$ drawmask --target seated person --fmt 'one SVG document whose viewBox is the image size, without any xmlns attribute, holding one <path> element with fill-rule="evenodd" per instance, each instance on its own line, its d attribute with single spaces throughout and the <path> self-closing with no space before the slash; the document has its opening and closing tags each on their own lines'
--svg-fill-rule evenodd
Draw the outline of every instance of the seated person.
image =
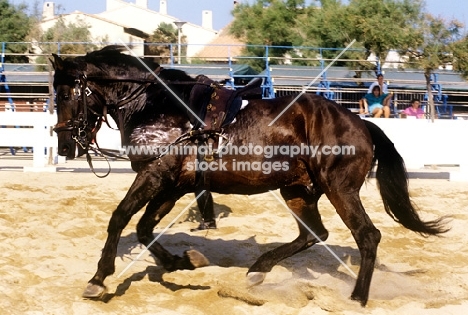
<svg viewBox="0 0 468 315">
<path fill-rule="evenodd" d="M 376 118 L 380 118 L 383 114 L 386 119 L 390 116 L 390 110 L 389 101 L 390 103 L 391 94 L 380 94 L 380 87 L 377 85 L 372 88 L 372 93 L 368 93 L 359 101 L 360 107 L 360 114 L 369 114 Z"/>
<path fill-rule="evenodd" d="M 418 119 L 423 118 L 425 117 L 425 113 L 423 109 L 420 108 L 420 101 L 417 99 L 413 99 L 410 104 L 412 106 L 407 107 L 401 114 L 402 119 L 403 118 L 405 118 L 408 116 L 412 116 L 418 118 Z"/>
</svg>

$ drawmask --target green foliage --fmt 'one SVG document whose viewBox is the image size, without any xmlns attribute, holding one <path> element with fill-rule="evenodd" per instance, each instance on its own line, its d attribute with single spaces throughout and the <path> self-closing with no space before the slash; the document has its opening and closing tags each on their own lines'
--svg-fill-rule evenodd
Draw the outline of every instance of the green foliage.
<svg viewBox="0 0 468 315">
<path fill-rule="evenodd" d="M 29 31 L 30 23 L 29 19 L 26 13 L 27 5 L 21 4 L 16 6 L 11 4 L 6 0 L 0 0 L 0 10 L 1 14 L 0 21 L 0 42 L 24 42 Z M 24 53 L 27 49 L 27 44 L 8 44 L 5 48 L 6 55 L 5 60 L 7 62 L 27 62 L 27 58 L 22 56 L 12 56 L 7 54 Z"/>
<path fill-rule="evenodd" d="M 254 4 L 241 4 L 237 5 L 233 12 L 235 19 L 232 24 L 230 30 L 236 37 L 241 38 L 249 44 L 258 45 L 283 46 L 301 45 L 302 41 L 298 32 L 293 31 L 298 29 L 298 23 L 304 16 L 304 1 L 296 1 L 290 0 L 285 2 L 280 0 L 259 0 Z"/>
<path fill-rule="evenodd" d="M 447 21 L 429 14 L 426 14 L 419 28 L 419 31 L 421 35 L 421 40 L 405 51 L 409 59 L 409 64 L 414 68 L 424 69 L 427 74 L 437 69 L 442 66 L 451 65 L 454 61 L 454 50 L 457 46 L 455 44 L 459 39 L 463 25 L 457 21 Z"/>
<path fill-rule="evenodd" d="M 167 23 L 162 22 L 149 38 L 147 40 L 148 45 L 145 46 L 145 55 L 152 55 L 156 62 L 160 64 L 165 64 L 170 62 L 171 48 L 171 43 L 178 43 L 178 29 L 174 25 Z M 184 56 L 186 55 L 186 45 L 181 45 L 181 55 Z M 177 57 L 178 51 L 178 47 L 172 45 L 173 55 Z M 181 44 L 186 44 L 186 36 L 181 35 Z"/>
<path fill-rule="evenodd" d="M 271 45 L 282 45 L 287 47 L 272 47 L 269 52 L 270 64 L 281 63 L 288 53 L 291 63 L 306 65 L 315 65 L 319 57 L 329 61 L 339 54 L 338 50 L 328 49 L 319 51 L 315 50 L 288 47 L 293 45 L 332 48 L 344 48 L 355 39 L 356 43 L 334 65 L 343 65 L 358 70 L 355 77 L 360 77 L 363 70 L 374 70 L 375 65 L 367 61 L 371 54 L 383 61 L 390 50 L 397 50 L 407 61 L 400 66 L 423 69 L 428 90 L 431 94 L 431 74 L 441 66 L 451 65 L 468 78 L 468 36 L 462 37 L 463 24 L 457 21 L 448 21 L 426 14 L 424 0 L 348 0 L 346 5 L 339 0 L 320 0 L 320 7 L 312 6 L 304 7 L 304 1 L 272 0 L 258 0 L 253 4 L 240 4 L 232 11 L 235 19 L 231 26 L 231 33 L 248 44 Z M 253 67 L 257 70 L 265 65 L 265 49 L 256 45 L 245 50 L 245 55 L 256 57 Z M 430 105 L 434 114 L 432 98 L 430 98 Z"/>
<path fill-rule="evenodd" d="M 88 25 L 80 20 L 76 23 L 66 23 L 63 18 L 60 17 L 54 26 L 48 29 L 43 35 L 40 41 L 46 43 L 41 47 L 45 53 L 56 53 L 60 52 L 62 54 L 82 54 L 96 49 L 96 47 L 92 45 L 86 44 L 86 42 L 91 42 L 92 40 Z M 56 44 L 60 42 L 60 47 Z"/>
<path fill-rule="evenodd" d="M 60 16 L 55 24 L 55 25 L 44 32 L 43 33 L 39 25 L 40 21 L 36 21 L 35 27 L 32 28 L 29 36 L 36 41 L 41 51 L 42 55 L 36 58 L 36 64 L 46 64 L 48 57 L 53 53 L 64 55 L 81 55 L 97 49 L 97 46 L 93 44 L 89 44 L 92 40 L 88 25 L 79 19 L 76 23 L 68 23 Z M 48 70 L 43 66 L 38 66 L 39 70 Z"/>
<path fill-rule="evenodd" d="M 320 6 L 311 5 L 306 8 L 304 1 L 270 0 L 258 0 L 252 4 L 240 4 L 233 10 L 234 20 L 231 26 L 230 30 L 233 35 L 249 44 L 270 45 L 282 45 L 287 47 L 281 48 L 272 48 L 269 52 L 269 56 L 274 58 L 270 63 L 281 63 L 286 52 L 291 56 L 293 64 L 310 65 L 317 65 L 317 60 L 320 56 L 316 51 L 308 49 L 293 50 L 287 46 L 299 46 L 337 48 L 342 49 L 356 38 L 356 42 L 336 65 L 345 65 L 361 69 L 370 69 L 376 66 L 366 61 L 372 52 L 380 59 L 385 59 L 387 52 L 392 49 L 406 49 L 422 41 L 421 33 L 412 29 L 419 24 L 423 7 L 423 0 L 351 0 L 345 5 L 339 0 L 320 0 Z M 264 53 L 260 48 L 247 48 L 245 54 L 249 56 L 263 57 Z M 339 50 L 323 50 L 321 56 L 326 59 L 332 59 L 338 54 Z M 260 66 L 261 60 L 256 65 Z"/>
<path fill-rule="evenodd" d="M 455 49 L 458 46 L 454 43 L 460 38 L 461 30 L 464 25 L 457 21 L 446 21 L 426 13 L 417 31 L 421 34 L 421 40 L 412 47 L 407 49 L 406 55 L 412 68 L 416 68 L 423 69 L 426 82 L 427 90 L 428 95 L 432 93 L 431 84 L 431 74 L 440 67 L 454 64 L 459 67 L 463 66 L 463 62 L 455 63 Z M 430 96 L 429 103 L 432 121 L 435 114 L 433 99 Z M 464 45 L 461 41 L 458 47 L 462 50 Z M 459 51 L 459 58 L 463 56 L 463 52 Z"/>
<path fill-rule="evenodd" d="M 420 33 L 414 29 L 421 17 L 422 5 L 422 0 L 350 0 L 348 13 L 350 16 L 349 28 L 351 37 L 356 39 L 368 52 L 372 52 L 381 59 L 385 59 L 387 52 L 392 49 L 403 49 L 421 41 Z"/>
<path fill-rule="evenodd" d="M 307 37 L 304 43 L 305 46 L 327 47 L 322 51 L 320 56 L 326 60 L 332 60 L 339 54 L 341 49 L 347 46 L 352 42 L 354 38 L 352 25 L 353 21 L 352 17 L 349 13 L 349 8 L 345 6 L 338 0 L 322 0 L 320 8 L 312 7 L 309 13 L 309 18 L 307 28 Z M 376 66 L 365 61 L 369 55 L 367 51 L 363 50 L 363 46 L 360 42 L 356 42 L 351 48 L 341 56 L 339 61 L 334 64 L 336 66 L 348 66 L 352 68 L 370 70 Z M 304 51 L 304 55 L 311 54 L 308 51 Z M 357 75 L 362 74 L 358 70 Z M 363 60 L 362 62 L 353 60 Z"/>
<path fill-rule="evenodd" d="M 276 46 L 269 49 L 270 64 L 277 64 L 282 63 L 285 53 L 296 54 L 296 52 L 292 51 L 292 46 L 298 46 L 302 45 L 306 35 L 300 25 L 306 23 L 308 10 L 305 7 L 305 1 L 301 0 L 259 0 L 253 4 L 238 4 L 233 11 L 234 20 L 230 28 L 230 33 L 250 45 L 261 45 Z M 246 47 L 245 55 L 253 58 L 249 58 L 247 63 L 257 70 L 265 64 L 263 57 L 265 57 L 265 51 L 263 47 L 258 46 Z"/>
<path fill-rule="evenodd" d="M 451 48 L 453 52 L 453 69 L 460 72 L 465 79 L 468 79 L 468 35 L 463 38 L 451 44 Z"/>
</svg>

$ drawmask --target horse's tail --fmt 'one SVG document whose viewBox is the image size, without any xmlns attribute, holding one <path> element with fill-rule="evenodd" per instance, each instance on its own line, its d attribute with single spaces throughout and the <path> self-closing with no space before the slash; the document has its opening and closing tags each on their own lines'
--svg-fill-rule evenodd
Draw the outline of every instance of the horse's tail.
<svg viewBox="0 0 468 315">
<path fill-rule="evenodd" d="M 391 141 L 380 128 L 371 122 L 364 120 L 364 122 L 371 135 L 372 141 L 374 145 L 374 155 L 373 166 L 377 160 L 378 164 L 376 172 L 377 184 L 380 191 L 386 212 L 397 222 L 401 224 L 405 227 L 422 235 L 437 235 L 448 231 L 448 228 L 444 227 L 445 217 L 430 221 L 422 221 L 419 216 L 413 203 L 411 202 L 408 189 L 408 177 L 405 165 L 401 156 L 397 151 Z"/>
</svg>

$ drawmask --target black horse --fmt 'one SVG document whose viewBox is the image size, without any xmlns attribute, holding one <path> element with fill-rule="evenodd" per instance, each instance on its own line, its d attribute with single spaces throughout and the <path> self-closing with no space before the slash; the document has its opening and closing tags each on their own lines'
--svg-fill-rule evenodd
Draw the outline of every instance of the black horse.
<svg viewBox="0 0 468 315">
<path fill-rule="evenodd" d="M 193 250 L 186 252 L 183 257 L 172 255 L 157 242 L 153 242 L 153 229 L 183 195 L 199 190 L 201 162 L 215 166 L 208 171 L 209 190 L 225 194 L 256 194 L 278 189 L 289 207 L 298 218 L 299 236 L 294 240 L 262 255 L 248 270 L 247 277 L 252 285 L 262 282 L 266 274 L 280 261 L 327 239 L 329 233 L 322 223 L 317 204 L 320 197 L 325 194 L 351 232 L 359 248 L 361 260 L 358 276 L 351 298 L 360 302 L 364 306 L 367 302 L 378 246 L 381 236 L 368 217 L 360 201 L 359 191 L 373 165 L 377 162 L 376 176 L 386 212 L 396 221 L 405 227 L 423 235 L 437 235 L 446 231 L 443 218 L 425 222 L 421 220 L 409 197 L 406 171 L 403 160 L 383 131 L 374 124 L 361 119 L 336 103 L 316 95 L 305 94 L 266 100 L 251 100 L 248 106 L 238 112 L 233 123 L 217 128 L 223 143 L 212 143 L 218 156 L 209 149 L 201 156 L 198 150 L 175 154 L 141 152 L 130 154 L 133 169 L 138 172 L 135 180 L 124 198 L 113 213 L 108 226 L 108 235 L 96 273 L 89 282 L 82 296 L 90 298 L 99 298 L 105 290 L 104 279 L 115 272 L 114 260 L 120 235 L 132 216 L 147 204 L 145 212 L 137 226 L 138 238 L 162 264 L 166 270 L 193 269 L 206 264 L 205 256 Z M 209 93 L 193 100 L 194 90 L 205 84 L 180 71 L 160 68 L 156 64 L 123 54 L 117 49 L 108 48 L 79 57 L 64 59 L 54 55 L 54 86 L 56 90 L 58 122 L 56 126 L 59 154 L 72 158 L 86 153 L 87 143 L 92 142 L 103 118 L 107 112 L 115 119 L 122 132 L 123 146 L 162 148 L 197 148 L 196 142 L 207 143 L 202 139 L 213 138 L 213 130 L 193 129 L 198 124 L 196 114 L 213 109 L 212 102 L 216 95 L 211 84 Z M 103 106 L 90 109 L 87 105 L 91 98 L 98 98 L 92 102 Z M 221 95 L 224 89 L 215 89 Z M 346 153 L 342 148 L 352 149 Z"/>
</svg>

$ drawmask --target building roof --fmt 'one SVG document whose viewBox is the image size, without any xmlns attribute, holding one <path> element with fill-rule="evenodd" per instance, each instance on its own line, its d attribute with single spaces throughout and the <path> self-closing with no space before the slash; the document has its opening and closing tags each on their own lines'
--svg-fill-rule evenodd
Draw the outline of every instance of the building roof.
<svg viewBox="0 0 468 315">
<path fill-rule="evenodd" d="M 246 46 L 243 42 L 239 40 L 229 33 L 230 24 L 221 30 L 216 38 L 211 42 L 194 57 L 202 59 L 206 61 L 217 62 L 227 62 L 228 59 L 241 55 L 242 49 Z"/>
</svg>

